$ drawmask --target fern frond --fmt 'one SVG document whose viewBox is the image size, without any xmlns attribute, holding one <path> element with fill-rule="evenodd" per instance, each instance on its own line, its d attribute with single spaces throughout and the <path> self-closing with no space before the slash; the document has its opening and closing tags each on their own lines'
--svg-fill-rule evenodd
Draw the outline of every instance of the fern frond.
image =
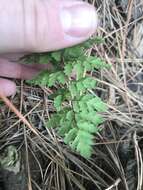
<svg viewBox="0 0 143 190">
<path fill-rule="evenodd" d="M 86 131 L 90 133 L 97 133 L 98 129 L 95 125 L 87 121 L 81 121 L 83 120 L 79 121 L 78 121 L 77 125 L 80 130 L 82 130 Z"/>
<path fill-rule="evenodd" d="M 73 66 L 71 62 L 67 63 L 64 67 L 64 73 L 69 77 L 70 77 L 73 70 Z"/>
<path fill-rule="evenodd" d="M 59 111 L 61 110 L 62 99 L 62 95 L 58 95 L 54 100 L 54 106 L 58 112 Z"/>
<path fill-rule="evenodd" d="M 47 127 L 51 128 L 56 128 L 57 133 L 63 138 L 65 143 L 71 147 L 71 149 L 77 152 L 82 156 L 89 159 L 93 151 L 92 147 L 94 144 L 94 135 L 98 132 L 100 124 L 104 122 L 101 112 L 106 112 L 107 108 L 106 104 L 102 102 L 102 101 L 99 97 L 89 93 L 89 90 L 95 89 L 97 85 L 97 81 L 93 78 L 88 75 L 98 69 L 106 68 L 110 67 L 101 59 L 95 56 L 86 56 L 85 53 L 86 49 L 95 44 L 95 41 L 97 44 L 102 41 L 101 38 L 96 39 L 91 39 L 83 44 L 77 46 L 54 52 L 48 53 L 40 54 L 39 59 L 39 63 L 45 63 L 52 62 L 54 69 L 51 71 L 45 71 L 41 73 L 37 78 L 33 79 L 30 83 L 36 85 L 52 87 L 56 87 L 56 91 L 48 97 L 54 101 L 55 112 L 51 114 L 51 118 L 47 122 Z M 61 88 L 57 90 L 57 86 L 60 86 Z"/>
</svg>

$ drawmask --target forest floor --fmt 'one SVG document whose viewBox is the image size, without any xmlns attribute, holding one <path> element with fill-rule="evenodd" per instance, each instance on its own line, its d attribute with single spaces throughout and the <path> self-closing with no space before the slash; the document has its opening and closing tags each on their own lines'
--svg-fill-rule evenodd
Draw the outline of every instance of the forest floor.
<svg viewBox="0 0 143 190">
<path fill-rule="evenodd" d="M 110 70 L 104 70 L 99 73 L 99 85 L 97 91 L 103 101 L 107 103 L 109 110 L 105 115 L 106 121 L 100 126 L 102 130 L 95 136 L 94 152 L 91 159 L 87 160 L 72 151 L 55 132 L 44 127 L 46 121 L 49 116 L 49 110 L 52 110 L 53 103 L 48 99 L 49 89 L 44 87 L 42 88 L 28 85 L 23 81 L 16 81 L 17 85 L 17 94 L 10 98 L 10 102 L 15 105 L 19 113 L 23 115 L 30 124 L 31 122 L 38 133 L 31 130 L 26 122 L 24 124 L 10 108 L 1 101 L 0 104 L 0 190 L 81 190 L 143 190 L 143 107 L 143 2 L 140 0 L 89 0 L 90 3 L 95 5 L 98 12 L 100 22 L 96 35 L 104 38 L 105 42 L 100 45 L 94 45 L 89 49 L 89 53 L 100 57 L 112 66 Z"/>
</svg>

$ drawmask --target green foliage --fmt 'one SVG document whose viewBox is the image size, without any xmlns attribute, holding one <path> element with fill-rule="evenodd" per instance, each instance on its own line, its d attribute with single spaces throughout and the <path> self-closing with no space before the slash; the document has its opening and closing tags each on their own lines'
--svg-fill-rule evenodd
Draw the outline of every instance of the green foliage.
<svg viewBox="0 0 143 190">
<path fill-rule="evenodd" d="M 90 90 L 95 89 L 97 85 L 96 79 L 91 76 L 91 73 L 98 69 L 109 68 L 109 66 L 104 61 L 97 57 L 93 56 L 86 56 L 85 53 L 87 49 L 93 45 L 98 44 L 102 41 L 100 38 L 92 39 L 81 45 L 50 53 L 46 54 L 40 55 L 39 62 L 41 63 L 45 63 L 49 61 L 53 63 L 55 67 L 52 71 L 45 71 L 41 73 L 38 77 L 28 82 L 36 85 L 45 86 L 54 88 L 54 93 L 48 97 L 54 101 L 55 112 L 51 113 L 51 117 L 47 123 L 47 127 L 56 129 L 59 135 L 63 137 L 65 143 L 69 145 L 70 147 L 81 155 L 86 158 L 90 158 L 93 152 L 94 136 L 98 131 L 98 126 L 104 122 L 101 112 L 105 112 L 107 110 L 107 106 L 102 101 L 99 97 L 90 93 Z"/>
<path fill-rule="evenodd" d="M 58 95 L 54 100 L 54 106 L 58 112 L 59 111 L 61 110 L 62 99 L 62 95 Z"/>
<path fill-rule="evenodd" d="M 73 68 L 72 64 L 70 62 L 68 63 L 64 66 L 64 70 L 65 76 L 66 74 L 69 78 L 70 77 L 72 72 Z"/>
</svg>

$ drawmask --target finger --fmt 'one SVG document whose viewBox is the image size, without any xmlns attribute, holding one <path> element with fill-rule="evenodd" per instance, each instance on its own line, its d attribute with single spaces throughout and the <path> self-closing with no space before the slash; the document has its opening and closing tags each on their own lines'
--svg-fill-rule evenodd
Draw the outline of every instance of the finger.
<svg viewBox="0 0 143 190">
<path fill-rule="evenodd" d="M 16 87 L 15 83 L 6 79 L 1 79 L 0 77 L 0 94 L 2 94 L 6 96 L 10 96 L 16 93 Z"/>
<path fill-rule="evenodd" d="M 61 48 L 67 47 L 81 42 L 87 39 L 91 35 L 95 32 L 97 25 L 97 15 L 94 7 L 85 2 L 80 1 L 68 0 L 20 0 L 13 0 L 12 5 L 11 4 L 11 0 L 1 0 L 0 7 L 0 25 L 0 52 L 41 52 L 55 50 Z"/>
<path fill-rule="evenodd" d="M 27 54 L 23 53 L 2 53 L 4 54 L 0 54 L 0 58 L 7 59 L 11 61 L 16 61 L 14 62 L 20 61 L 18 60 Z"/>
<path fill-rule="evenodd" d="M 30 79 L 32 78 L 40 72 L 41 70 L 46 69 L 47 69 L 48 66 L 41 67 L 39 64 L 39 66 L 37 65 L 36 67 L 36 64 L 31 66 L 29 65 L 20 64 L 8 61 L 9 60 L 4 59 L 0 59 L 0 76 L 3 77 L 13 78 L 22 79 Z"/>
</svg>

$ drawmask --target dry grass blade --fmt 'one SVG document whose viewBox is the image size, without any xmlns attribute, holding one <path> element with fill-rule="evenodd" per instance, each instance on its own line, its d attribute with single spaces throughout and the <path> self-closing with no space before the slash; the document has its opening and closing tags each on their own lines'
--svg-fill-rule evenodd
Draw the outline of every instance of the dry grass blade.
<svg viewBox="0 0 143 190">
<path fill-rule="evenodd" d="M 119 184 L 121 181 L 121 179 L 117 179 L 113 185 L 112 185 L 108 188 L 105 190 L 111 190 L 115 187 L 117 189 Z"/>
<path fill-rule="evenodd" d="M 138 144 L 136 132 L 135 132 L 133 136 L 135 149 L 136 157 L 137 164 L 138 174 L 138 179 L 137 190 L 142 190 L 143 186 L 143 162 L 141 150 Z"/>
</svg>

